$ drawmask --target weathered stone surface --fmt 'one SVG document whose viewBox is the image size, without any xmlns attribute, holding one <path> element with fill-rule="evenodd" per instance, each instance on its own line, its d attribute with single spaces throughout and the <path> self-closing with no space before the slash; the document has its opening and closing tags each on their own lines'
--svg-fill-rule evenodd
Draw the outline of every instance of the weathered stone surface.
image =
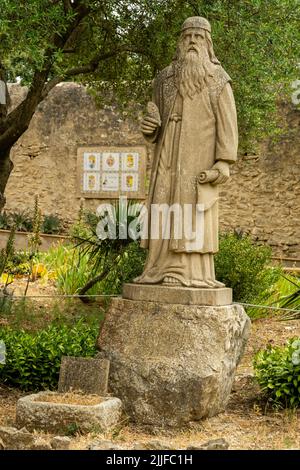
<svg viewBox="0 0 300 470">
<path fill-rule="evenodd" d="M 131 420 L 143 425 L 166 426 L 180 426 L 188 422 L 215 415 L 226 407 L 233 382 L 235 370 L 243 352 L 249 333 L 250 321 L 241 306 L 237 305 L 215 307 L 163 304 L 159 302 L 143 302 L 117 298 L 112 301 L 98 339 L 98 348 L 111 362 L 109 386 L 115 395 L 122 399 L 127 413 Z"/>
<path fill-rule="evenodd" d="M 69 427 L 74 425 L 83 432 L 87 432 L 96 429 L 103 432 L 112 428 L 118 423 L 121 416 L 122 408 L 122 402 L 117 398 L 110 397 L 106 398 L 99 398 L 99 404 L 93 405 L 85 405 L 65 404 L 54 402 L 43 402 L 43 396 L 51 394 L 58 394 L 55 392 L 39 392 L 41 393 L 26 396 L 18 400 L 17 405 L 16 422 L 18 427 L 25 426 L 29 430 L 41 430 L 63 434 L 68 431 Z"/>
<path fill-rule="evenodd" d="M 132 450 L 149 450 L 146 446 L 144 442 L 137 441 L 135 442 L 134 442 L 132 446 Z"/>
<path fill-rule="evenodd" d="M 56 436 L 52 438 L 50 442 L 52 449 L 57 450 L 67 450 L 69 449 L 71 444 L 71 440 L 69 437 L 65 436 Z"/>
<path fill-rule="evenodd" d="M 104 397 L 107 393 L 109 369 L 109 361 L 105 359 L 99 359 L 76 357 L 70 357 L 64 356 L 62 359 L 59 378 L 58 391 L 61 392 L 67 392 L 71 390 L 76 391 L 81 391 L 87 394 L 97 394 Z"/>
<path fill-rule="evenodd" d="M 18 210 L 33 207 L 35 194 L 39 194 L 39 201 L 42 212 L 55 214 L 69 222 L 76 220 L 80 206 L 80 200 L 77 193 L 77 146 L 104 145 L 113 146 L 117 144 L 130 146 L 144 145 L 144 139 L 140 132 L 138 123 L 112 106 L 107 106 L 100 108 L 84 86 L 74 83 L 61 83 L 52 90 L 46 100 L 40 104 L 30 124 L 30 128 L 20 139 L 12 150 L 12 159 L 14 163 L 14 169 L 6 190 L 7 210 Z M 15 84 L 10 86 L 10 92 L 14 108 L 25 96 L 26 88 Z M 99 204 L 99 199 L 85 199 L 85 209 L 96 209 Z"/>
<path fill-rule="evenodd" d="M 45 439 L 39 437 L 35 439 L 31 447 L 30 446 L 30 450 L 52 450 L 51 444 Z"/>
<path fill-rule="evenodd" d="M 28 432 L 26 428 L 19 429 L 12 427 L 0 427 L 0 449 L 5 450 L 53 450 L 49 442 L 49 441 L 40 436 L 37 436 Z"/>
<path fill-rule="evenodd" d="M 108 440 L 100 440 L 98 439 L 94 441 L 88 446 L 87 450 L 122 450 L 125 448 L 117 444 L 112 441 Z"/>
<path fill-rule="evenodd" d="M 126 299 L 145 301 L 151 301 L 159 299 L 159 301 L 169 304 L 201 305 L 211 305 L 215 306 L 220 305 L 230 305 L 232 302 L 232 288 L 220 288 L 208 289 L 191 288 L 180 286 L 175 286 L 173 287 L 161 285 L 141 284 L 129 284 L 124 284 L 122 297 Z"/>
<path fill-rule="evenodd" d="M 23 450 L 28 448 L 32 446 L 36 438 L 29 432 L 25 429 L 17 429 L 13 427 L 0 427 L 0 438 L 5 449 L 8 450 Z"/>
<path fill-rule="evenodd" d="M 218 439 L 210 440 L 204 443 L 198 443 L 190 444 L 187 448 L 187 450 L 195 451 L 196 450 L 227 450 L 229 447 L 229 443 L 223 438 Z"/>
<path fill-rule="evenodd" d="M 151 450 L 173 450 L 177 447 L 168 442 L 163 441 L 161 440 L 156 439 L 148 441 L 147 441 L 143 443 L 146 449 Z"/>
</svg>

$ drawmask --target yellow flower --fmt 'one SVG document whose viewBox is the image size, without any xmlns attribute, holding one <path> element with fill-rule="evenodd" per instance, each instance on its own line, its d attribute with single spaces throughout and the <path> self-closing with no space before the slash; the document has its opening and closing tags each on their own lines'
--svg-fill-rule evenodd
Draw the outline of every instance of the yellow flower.
<svg viewBox="0 0 300 470">
<path fill-rule="evenodd" d="M 32 267 L 32 277 L 33 279 L 37 279 L 39 277 L 45 276 L 47 273 L 47 268 L 42 263 L 38 263 Z"/>
<path fill-rule="evenodd" d="M 10 283 L 13 282 L 14 277 L 12 275 L 5 273 L 3 273 L 0 278 L 0 282 L 1 284 L 5 284 L 5 285 Z"/>
</svg>

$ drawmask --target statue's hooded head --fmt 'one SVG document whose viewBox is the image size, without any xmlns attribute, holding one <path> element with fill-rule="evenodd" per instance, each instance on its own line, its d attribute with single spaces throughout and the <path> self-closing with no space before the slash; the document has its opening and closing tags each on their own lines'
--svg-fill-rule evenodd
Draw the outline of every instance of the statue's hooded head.
<svg viewBox="0 0 300 470">
<path fill-rule="evenodd" d="M 211 35 L 211 25 L 205 18 L 197 16 L 191 17 L 184 21 L 181 31 L 176 57 L 177 64 L 179 65 L 178 70 L 179 89 L 182 95 L 192 97 L 195 93 L 200 91 L 204 88 L 209 68 L 209 64 L 220 64 L 214 53 Z"/>
</svg>

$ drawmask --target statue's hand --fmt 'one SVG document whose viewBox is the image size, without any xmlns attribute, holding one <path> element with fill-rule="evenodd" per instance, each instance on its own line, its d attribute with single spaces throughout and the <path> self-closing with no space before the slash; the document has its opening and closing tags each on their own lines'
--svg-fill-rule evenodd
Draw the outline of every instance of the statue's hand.
<svg viewBox="0 0 300 470">
<path fill-rule="evenodd" d="M 224 161 L 218 161 L 218 162 L 214 164 L 212 168 L 213 170 L 217 170 L 219 171 L 219 175 L 217 179 L 212 183 L 214 184 L 222 184 L 226 182 L 229 179 L 230 175 L 230 164 Z"/>
<path fill-rule="evenodd" d="M 160 121 L 156 118 L 148 115 L 144 117 L 141 124 L 141 130 L 143 134 L 149 135 L 153 134 L 160 125 Z"/>
</svg>

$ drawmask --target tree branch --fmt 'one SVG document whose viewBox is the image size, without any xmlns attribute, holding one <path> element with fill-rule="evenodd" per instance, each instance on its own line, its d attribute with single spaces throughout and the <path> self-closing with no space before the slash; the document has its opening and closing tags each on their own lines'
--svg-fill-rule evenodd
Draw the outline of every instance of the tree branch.
<svg viewBox="0 0 300 470">
<path fill-rule="evenodd" d="M 10 148 L 27 129 L 37 106 L 41 100 L 42 91 L 44 87 L 44 84 L 51 68 L 51 63 L 48 62 L 48 65 L 41 71 L 36 72 L 33 79 L 32 85 L 24 101 L 14 110 L 9 114 L 5 121 L 5 128 L 0 136 L 0 148 L 6 150 L 4 149 Z"/>
<path fill-rule="evenodd" d="M 45 57 L 43 69 L 35 72 L 29 91 L 25 100 L 18 105 L 7 117 L 0 122 L 0 147 L 4 149 L 11 147 L 27 129 L 37 106 L 44 99 L 43 95 L 43 91 L 52 66 L 53 56 L 58 49 L 63 49 L 68 40 L 73 33 L 79 26 L 81 22 L 89 13 L 90 9 L 80 4 L 73 10 L 78 12 L 63 35 L 58 33 L 53 36 L 52 43 L 45 52 Z"/>
<path fill-rule="evenodd" d="M 124 46 L 116 49 L 112 51 L 106 53 L 102 53 L 102 52 L 97 55 L 87 64 L 72 68 L 66 71 L 63 75 L 55 77 L 46 84 L 45 84 L 42 95 L 43 100 L 55 86 L 61 82 L 69 78 L 74 77 L 81 74 L 86 74 L 95 72 L 101 62 L 105 60 L 115 56 L 123 52 L 140 53 L 144 53 L 142 50 L 130 48 L 128 46 Z"/>
<path fill-rule="evenodd" d="M 8 107 L 10 103 L 9 98 L 8 89 L 7 91 L 6 75 L 6 71 L 2 63 L 0 61 L 0 125 L 1 127 L 1 122 L 6 118 L 7 114 Z"/>
</svg>

